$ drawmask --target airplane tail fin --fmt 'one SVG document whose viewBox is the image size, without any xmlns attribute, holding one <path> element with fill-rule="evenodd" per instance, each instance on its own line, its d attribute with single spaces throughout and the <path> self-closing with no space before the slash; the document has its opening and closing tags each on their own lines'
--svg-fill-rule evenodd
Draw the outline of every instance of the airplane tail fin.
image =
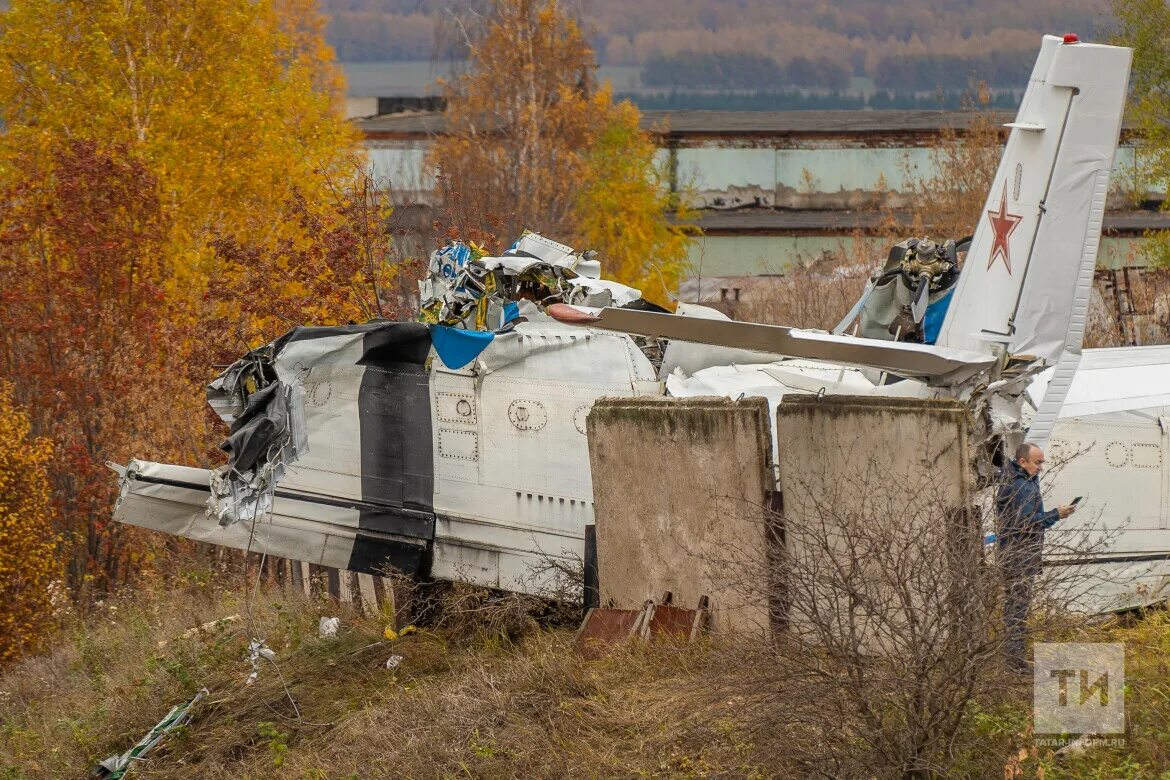
<svg viewBox="0 0 1170 780">
<path fill-rule="evenodd" d="M 1008 125 L 1011 131 L 937 342 L 958 349 L 1033 355 L 1056 367 L 1029 437 L 1046 439 L 1079 359 L 1110 174 L 1121 125 L 1131 58 L 1131 49 L 1078 42 L 1074 36 L 1046 36 L 1015 121 Z"/>
</svg>

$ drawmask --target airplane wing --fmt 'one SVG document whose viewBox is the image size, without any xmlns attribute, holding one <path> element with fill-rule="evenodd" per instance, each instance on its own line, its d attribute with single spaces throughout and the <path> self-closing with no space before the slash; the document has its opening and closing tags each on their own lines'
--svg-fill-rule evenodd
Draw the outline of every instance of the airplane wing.
<svg viewBox="0 0 1170 780">
<path fill-rule="evenodd" d="M 1060 419 L 1085 417 L 1094 415 L 1135 413 L 1139 410 L 1170 408 L 1170 345 L 1091 349 L 1084 350 L 1079 369 L 1071 384 L 1059 415 Z M 1048 377 L 1041 375 L 1028 391 L 1038 403 L 1046 394 L 1046 388 L 1039 383 Z"/>
<path fill-rule="evenodd" d="M 618 308 L 590 310 L 565 304 L 553 304 L 546 310 L 553 318 L 566 323 L 614 331 L 779 354 L 787 357 L 817 360 L 851 366 L 869 367 L 907 378 L 921 379 L 932 385 L 958 385 L 994 365 L 996 358 L 986 353 L 926 345 L 858 338 L 816 331 L 746 322 L 717 320 Z"/>
</svg>

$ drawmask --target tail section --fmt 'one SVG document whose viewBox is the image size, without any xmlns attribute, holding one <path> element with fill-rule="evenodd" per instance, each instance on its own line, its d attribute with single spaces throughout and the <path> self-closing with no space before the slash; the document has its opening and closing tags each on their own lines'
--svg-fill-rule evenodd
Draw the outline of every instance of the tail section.
<svg viewBox="0 0 1170 780">
<path fill-rule="evenodd" d="M 937 343 L 963 349 L 1033 355 L 1056 367 L 1029 437 L 1046 439 L 1079 359 L 1108 186 L 1124 108 L 1131 56 L 1129 49 L 1045 36 L 1039 55 L 1005 149 Z"/>
</svg>

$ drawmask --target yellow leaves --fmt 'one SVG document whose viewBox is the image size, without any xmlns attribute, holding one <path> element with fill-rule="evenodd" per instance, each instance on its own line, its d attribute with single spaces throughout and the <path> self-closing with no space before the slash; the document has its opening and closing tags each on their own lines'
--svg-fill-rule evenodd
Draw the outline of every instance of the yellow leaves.
<svg viewBox="0 0 1170 780">
<path fill-rule="evenodd" d="M 267 247 L 306 242 L 305 220 L 288 205 L 296 198 L 318 211 L 349 179 L 356 132 L 333 105 L 340 81 L 314 0 L 198 0 L 19 0 L 3 13 L 0 31 L 0 189 L 11 198 L 0 211 L 5 232 L 19 227 L 20 209 L 39 215 L 40 226 L 7 243 L 0 270 L 18 268 L 7 279 L 33 278 L 24 265 L 51 294 L 8 283 L 0 313 L 19 313 L 0 323 L 4 361 L 21 397 L 51 400 L 34 408 L 39 430 L 51 431 L 61 449 L 50 465 L 72 585 L 79 585 L 88 566 L 106 567 L 111 580 L 127 580 L 148 557 L 129 551 L 129 529 L 110 530 L 111 480 L 101 461 L 149 452 L 162 459 L 197 458 L 215 437 L 197 409 L 201 371 L 224 351 L 237 352 L 249 309 L 271 302 L 239 286 L 217 291 L 210 280 L 238 281 L 242 274 L 220 273 L 226 262 L 215 250 L 216 238 L 240 237 Z M 78 187 L 74 202 L 55 194 L 75 170 L 60 153 L 78 144 L 97 148 L 92 157 L 132 163 L 145 171 L 125 187 L 115 204 L 108 187 Z M 340 287 L 344 297 L 348 280 L 309 274 L 292 291 L 321 303 L 312 313 L 325 316 L 331 300 L 308 288 Z M 79 312 L 78 300 L 96 301 L 82 325 L 63 324 L 62 308 Z M 63 216 L 73 219 L 53 244 L 42 238 Z M 101 249 L 110 262 L 92 261 L 92 284 L 77 271 Z M 12 368 L 34 362 L 47 367 L 35 375 Z M 54 360 L 33 361 L 31 343 Z M 84 220 L 73 215 L 103 212 L 106 219 Z M 154 414 L 144 404 L 172 407 Z M 123 312 L 135 326 L 119 327 Z M 63 386 L 72 377 L 82 391 Z M 116 283 L 119 297 L 103 294 Z M 286 292 L 277 284 L 262 292 Z"/>
<path fill-rule="evenodd" d="M 16 4 L 8 14 L 0 44 L 0 101 L 11 138 L 10 153 L 18 151 L 25 131 L 45 127 L 58 137 L 89 138 L 105 144 L 128 144 L 146 159 L 173 196 L 176 234 L 197 240 L 210 229 L 222 232 L 271 229 L 271 211 L 296 188 L 312 197 L 320 195 L 325 181 L 313 171 L 337 172 L 341 166 L 339 155 L 355 143 L 354 131 L 331 107 L 340 77 L 320 36 L 320 23 L 309 0 L 280 0 L 241 4 L 233 0 L 206 0 L 197 4 L 110 0 L 38 0 Z M 30 73 L 23 65 L 38 62 L 42 67 Z M 76 34 L 78 20 L 84 20 L 82 36 Z"/>
<path fill-rule="evenodd" d="M 448 219 L 466 240 L 469 226 L 510 241 L 525 227 L 601 253 L 605 276 L 639 287 L 647 297 L 664 302 L 676 286 L 687 251 L 687 232 L 666 219 L 677 208 L 655 164 L 656 145 L 640 127 L 640 113 L 629 101 L 614 105 L 609 87 L 595 88 L 595 57 L 579 27 L 554 0 L 494 0 L 485 37 L 473 42 L 471 65 L 466 74 L 443 85 L 448 99 L 448 135 L 436 140 L 429 161 L 443 171 Z"/>
<path fill-rule="evenodd" d="M 592 110 L 594 56 L 579 28 L 554 0 L 497 0 L 492 5 L 484 37 L 473 41 L 470 67 L 465 74 L 446 83 L 448 135 L 437 139 L 428 158 L 449 180 L 448 205 L 462 213 L 450 216 L 466 239 L 466 223 L 510 241 L 525 227 L 553 236 L 564 236 L 570 227 L 569 212 L 573 186 L 582 173 L 583 153 L 592 138 L 597 119 Z"/>
<path fill-rule="evenodd" d="M 573 205 L 579 244 L 600 251 L 606 276 L 638 288 L 646 298 L 665 305 L 675 290 L 684 268 L 691 228 L 682 223 L 690 215 L 674 202 L 675 197 L 665 185 L 665 176 L 655 163 L 657 148 L 651 136 L 640 128 L 640 111 L 627 100 L 613 106 L 607 90 L 601 90 L 595 102 L 597 111 L 607 118 L 588 154 L 585 173 Z"/>
<path fill-rule="evenodd" d="M 417 633 L 418 629 L 412 624 L 405 627 L 399 631 L 395 631 L 392 626 L 386 626 L 384 630 L 384 638 L 389 641 L 395 641 L 400 638 L 412 634 Z"/>
<path fill-rule="evenodd" d="M 51 623 L 50 584 L 60 577 L 60 568 L 53 556 L 57 541 L 51 529 L 52 514 L 49 484 L 46 469 L 54 450 L 47 438 L 30 438 L 31 422 L 28 415 L 14 405 L 10 386 L 0 383 L 0 664 L 9 661 L 35 648 Z"/>
</svg>

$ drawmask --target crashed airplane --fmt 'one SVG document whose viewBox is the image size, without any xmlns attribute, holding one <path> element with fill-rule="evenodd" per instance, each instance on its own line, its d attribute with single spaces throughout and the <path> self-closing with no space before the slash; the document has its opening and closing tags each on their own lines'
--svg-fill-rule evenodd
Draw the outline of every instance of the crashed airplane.
<svg viewBox="0 0 1170 780">
<path fill-rule="evenodd" d="M 1170 347 L 1081 350 L 1105 202 L 1128 81 L 1131 50 L 1046 35 L 974 236 L 956 243 L 912 239 L 896 246 L 853 309 L 831 333 L 732 321 L 713 310 L 682 304 L 674 315 L 643 300 L 637 290 L 602 279 L 594 257 L 529 233 L 499 258 L 457 242 L 435 253 L 422 288 L 422 321 L 298 328 L 238 360 L 208 387 L 209 402 L 231 427 L 227 465 L 211 470 L 135 460 L 121 468 L 116 520 L 181 536 L 342 569 L 378 573 L 389 565 L 405 573 L 539 594 L 554 575 L 547 561 L 580 559 L 585 528 L 594 520 L 585 418 L 593 402 L 601 396 L 764 396 L 774 406 L 791 392 L 959 398 L 972 404 L 988 438 L 1006 448 L 1027 437 L 1060 452 L 1088 451 L 1055 476 L 1054 494 L 1085 494 L 1117 534 L 1086 563 L 1108 574 L 1111 584 L 1098 594 L 1101 609 L 1131 606 L 1161 598 L 1170 569 Z"/>
</svg>

